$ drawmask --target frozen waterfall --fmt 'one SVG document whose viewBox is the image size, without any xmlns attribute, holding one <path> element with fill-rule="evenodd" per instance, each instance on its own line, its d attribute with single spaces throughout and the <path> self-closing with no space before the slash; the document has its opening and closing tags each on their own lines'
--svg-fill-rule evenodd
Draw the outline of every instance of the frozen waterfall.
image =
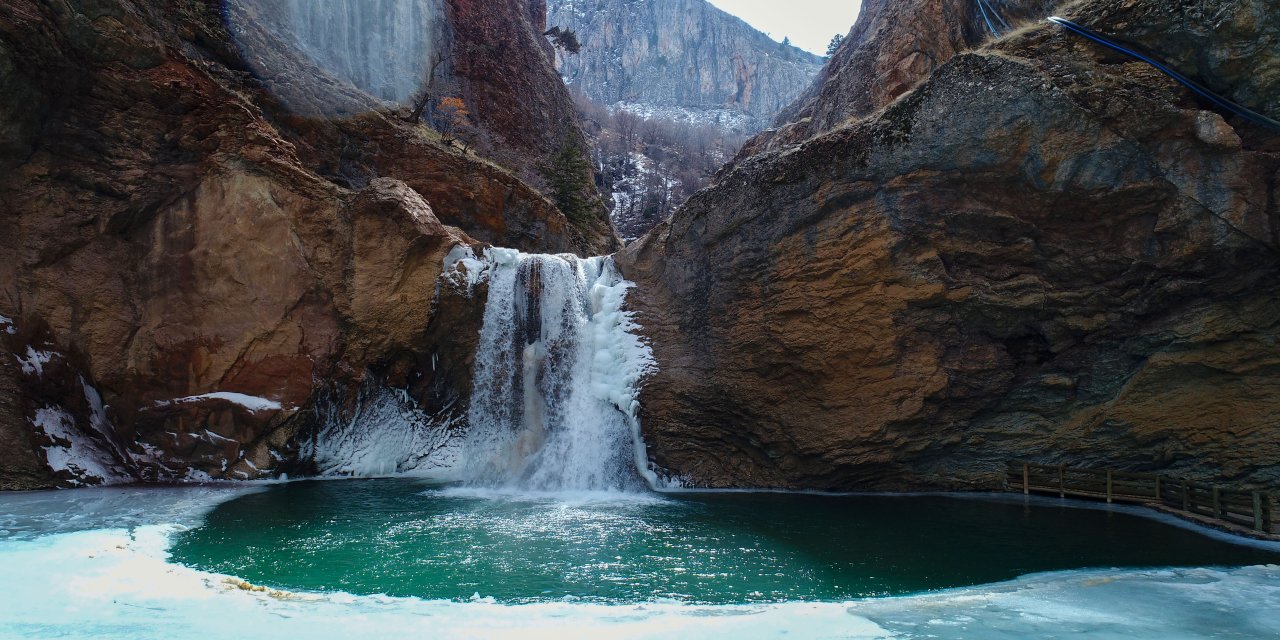
<svg viewBox="0 0 1280 640">
<path fill-rule="evenodd" d="M 654 364 L 648 346 L 636 335 L 630 314 L 621 308 L 630 283 L 622 279 L 610 257 L 579 258 L 571 255 L 532 255 L 506 249 L 488 249 L 483 259 L 463 258 L 454 266 L 488 278 L 488 296 L 476 358 L 474 385 L 468 416 L 468 434 L 459 455 L 463 477 L 477 484 L 539 490 L 630 490 L 658 484 L 649 464 L 636 419 L 638 384 Z"/>
<path fill-rule="evenodd" d="M 312 460 L 321 474 L 368 476 L 407 473 L 463 481 L 475 486 L 538 491 L 629 491 L 664 485 L 649 463 L 637 420 L 639 385 L 655 364 L 623 302 L 632 284 L 623 279 L 610 257 L 579 258 L 572 255 L 532 255 L 509 249 L 489 248 L 478 258 L 469 248 L 458 247 L 447 257 L 442 278 L 470 294 L 484 281 L 488 286 L 474 369 L 468 410 L 449 409 L 427 416 L 404 391 L 371 384 L 360 390 L 353 413 L 345 416 L 330 402 L 316 436 L 303 444 L 303 458 Z"/>
</svg>

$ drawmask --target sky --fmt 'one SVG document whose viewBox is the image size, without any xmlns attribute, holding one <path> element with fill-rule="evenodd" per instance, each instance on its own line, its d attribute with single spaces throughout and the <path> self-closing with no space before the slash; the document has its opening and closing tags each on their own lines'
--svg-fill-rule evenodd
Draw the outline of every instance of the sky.
<svg viewBox="0 0 1280 640">
<path fill-rule="evenodd" d="M 739 17 L 759 30 L 780 41 L 785 37 L 789 37 L 792 44 L 820 55 L 825 55 L 828 43 L 836 33 L 847 34 L 856 19 L 861 0 L 710 0 L 711 4 Z"/>
</svg>

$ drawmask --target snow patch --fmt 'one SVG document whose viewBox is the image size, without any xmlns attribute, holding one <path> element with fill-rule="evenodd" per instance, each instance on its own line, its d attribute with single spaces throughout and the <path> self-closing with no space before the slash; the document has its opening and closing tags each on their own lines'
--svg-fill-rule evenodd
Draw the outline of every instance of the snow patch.
<svg viewBox="0 0 1280 640">
<path fill-rule="evenodd" d="M 29 375 L 43 376 L 43 369 L 45 364 L 49 363 L 56 353 L 47 351 L 38 351 L 28 345 L 26 351 L 27 358 L 14 354 L 14 355 L 21 367 L 23 373 Z"/>
<path fill-rule="evenodd" d="M 651 220 L 649 224 L 644 224 L 643 219 L 646 214 L 644 207 L 656 193 L 660 202 L 674 202 L 676 198 L 675 193 L 681 186 L 681 182 L 673 177 L 664 174 L 652 159 L 638 152 L 630 152 L 620 172 L 622 176 L 613 183 L 611 218 L 625 242 L 629 242 L 638 238 L 636 230 L 650 228 L 660 220 Z"/>
<path fill-rule="evenodd" d="M 621 101 L 608 106 L 611 112 L 625 111 L 645 119 L 661 119 L 693 125 L 711 125 L 725 130 L 746 133 L 752 133 L 761 129 L 759 120 L 743 111 L 729 108 L 711 107 L 704 108 L 656 105 L 647 103 Z"/>
<path fill-rule="evenodd" d="M 3 329 L 6 334 L 15 334 L 17 330 L 13 320 L 7 316 L 0 315 L 0 329 Z"/>
<path fill-rule="evenodd" d="M 318 408 L 323 416 L 323 424 L 315 438 L 304 443 L 300 453 L 302 458 L 314 461 L 320 475 L 372 477 L 400 474 L 440 476 L 457 464 L 456 451 L 452 448 L 457 418 L 446 407 L 439 416 L 428 416 L 404 390 L 385 388 L 366 388 L 361 390 L 353 414 L 344 420 L 334 403 L 321 403 Z"/>
<path fill-rule="evenodd" d="M 445 258 L 442 279 L 446 280 L 455 286 L 461 288 L 465 287 L 468 297 L 472 294 L 476 286 L 487 279 L 489 274 L 489 261 L 478 258 L 470 246 L 460 244 L 453 247 Z"/>
<path fill-rule="evenodd" d="M 176 404 L 194 403 L 209 400 L 220 400 L 239 405 L 252 412 L 256 412 L 272 410 L 282 410 L 282 404 L 265 398 L 232 392 L 213 392 L 204 394 L 179 398 L 171 400 L 158 401 L 155 406 L 164 407 Z"/>
<path fill-rule="evenodd" d="M 207 429 L 203 431 L 204 439 L 212 444 L 216 444 L 220 442 L 234 443 L 239 445 L 239 442 L 233 439 L 222 436 Z"/>
<path fill-rule="evenodd" d="M 118 464 L 110 451 L 77 428 L 73 417 L 61 407 L 47 406 L 36 411 L 32 424 L 54 442 L 50 445 L 43 447 L 48 467 L 56 472 L 67 472 L 73 476 L 72 484 L 108 484 L 132 481 L 132 477 Z"/>
<path fill-rule="evenodd" d="M 106 442 L 110 443 L 119 460 L 132 460 L 137 461 L 138 456 L 129 452 L 118 444 L 115 438 L 115 431 L 114 426 L 107 417 L 106 412 L 107 406 L 103 403 L 100 393 L 92 386 L 87 383 L 84 378 L 80 377 L 80 383 L 87 402 L 90 408 L 90 416 L 89 420 L 91 428 Z"/>
<path fill-rule="evenodd" d="M 193 469 L 187 469 L 184 475 L 181 479 L 182 482 L 203 483 L 211 483 L 216 480 L 206 472 L 201 470 Z"/>
</svg>

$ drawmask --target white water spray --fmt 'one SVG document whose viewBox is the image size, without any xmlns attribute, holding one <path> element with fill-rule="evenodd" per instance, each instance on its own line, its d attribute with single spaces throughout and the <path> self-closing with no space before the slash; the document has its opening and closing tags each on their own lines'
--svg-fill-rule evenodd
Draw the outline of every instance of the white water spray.
<svg viewBox="0 0 1280 640">
<path fill-rule="evenodd" d="M 455 256 L 455 264 L 486 273 L 489 283 L 487 304 L 476 359 L 473 391 L 468 416 L 468 434 L 461 452 L 462 475 L 477 484 L 538 490 L 630 490 L 658 485 L 659 479 L 650 467 L 636 417 L 638 384 L 654 365 L 650 348 L 635 334 L 631 314 L 621 309 L 630 283 L 623 279 L 609 257 L 580 258 L 570 255 L 530 255 L 507 249 L 489 249 L 482 260 Z"/>
</svg>

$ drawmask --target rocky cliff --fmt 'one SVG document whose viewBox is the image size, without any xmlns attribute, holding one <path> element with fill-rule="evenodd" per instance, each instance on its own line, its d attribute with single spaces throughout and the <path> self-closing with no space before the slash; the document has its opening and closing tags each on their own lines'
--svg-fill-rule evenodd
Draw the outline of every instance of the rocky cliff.
<svg viewBox="0 0 1280 640">
<path fill-rule="evenodd" d="M 955 55 L 1020 26 L 1046 17 L 1063 0 L 909 0 L 905 2 L 884 0 L 864 0 L 856 23 L 810 87 L 794 102 L 782 109 L 775 118 L 774 128 L 744 146 L 744 155 L 797 142 L 835 127 L 852 118 L 864 117 L 885 106 L 912 88 Z"/>
<path fill-rule="evenodd" d="M 548 23 L 577 31 L 583 47 L 580 54 L 559 56 L 559 67 L 565 81 L 596 102 L 608 105 L 625 105 L 632 111 L 670 116 L 677 113 L 699 122 L 715 122 L 756 132 L 809 86 L 823 59 L 791 46 L 777 43 L 739 19 L 720 10 L 704 0 L 550 0 Z"/>
<path fill-rule="evenodd" d="M 0 241 L 0 488 L 16 488 L 137 479 L 246 478 L 271 474 L 298 452 L 297 436 L 327 417 L 316 412 L 317 397 L 331 398 L 373 382 L 416 388 L 425 407 L 447 401 L 451 386 L 436 373 L 436 362 L 450 355 L 448 340 L 430 332 L 437 276 L 451 247 L 479 240 L 534 250 L 596 253 L 613 247 L 614 235 L 603 218 L 570 224 L 549 200 L 520 178 L 521 166 L 504 167 L 448 145 L 432 129 L 406 121 L 408 108 L 357 86 L 351 68 L 331 69 L 290 31 L 273 28 L 286 3 L 124 0 L 93 2 L 17 0 L 0 5 L 0 204 L 8 229 Z M 497 159 L 516 158 L 530 166 L 565 143 L 581 144 L 570 102 L 540 38 L 537 2 L 469 3 L 456 0 L 444 4 L 442 38 L 418 39 L 447 49 L 448 76 L 466 99 L 478 126 L 491 134 Z"/>
<path fill-rule="evenodd" d="M 925 56 L 917 65 L 896 46 L 858 62 L 874 43 L 857 30 L 828 70 L 807 116 L 824 128 L 847 114 L 858 117 L 812 139 L 742 160 L 658 228 L 622 252 L 618 259 L 641 293 L 631 298 L 661 367 L 643 391 L 641 419 L 654 461 L 699 485 L 845 488 L 996 487 L 1009 458 L 1170 471 L 1187 476 L 1245 483 L 1280 481 L 1280 252 L 1280 135 L 1206 109 L 1190 92 L 1151 68 L 1042 22 L 971 51 Z M 1086 25 L 1136 42 L 1228 97 L 1274 117 L 1280 114 L 1280 16 L 1266 0 L 1085 0 L 1060 11 Z M 947 15 L 953 3 L 869 3 L 868 24 L 899 25 L 883 42 L 909 42 L 915 20 Z"/>
</svg>

